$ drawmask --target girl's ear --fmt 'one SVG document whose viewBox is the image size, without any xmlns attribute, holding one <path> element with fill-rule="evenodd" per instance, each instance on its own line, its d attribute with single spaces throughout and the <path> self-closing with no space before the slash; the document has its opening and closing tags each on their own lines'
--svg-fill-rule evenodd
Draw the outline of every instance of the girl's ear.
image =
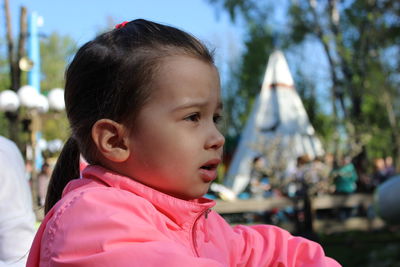
<svg viewBox="0 0 400 267">
<path fill-rule="evenodd" d="M 92 134 L 92 138 L 98 150 L 103 157 L 113 162 L 123 162 L 127 160 L 130 154 L 128 143 L 129 141 L 128 136 L 128 132 L 123 125 L 112 120 L 108 119 L 100 119 L 93 125 L 91 133 Z"/>
</svg>

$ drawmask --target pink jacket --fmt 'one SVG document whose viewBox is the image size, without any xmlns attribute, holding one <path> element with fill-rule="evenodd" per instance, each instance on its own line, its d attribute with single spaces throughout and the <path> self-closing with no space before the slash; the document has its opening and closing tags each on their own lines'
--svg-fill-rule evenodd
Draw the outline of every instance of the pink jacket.
<svg viewBox="0 0 400 267">
<path fill-rule="evenodd" d="M 71 181 L 63 192 L 63 197 L 46 216 L 39 229 L 32 246 L 28 260 L 27 266 L 175 266 L 184 267 L 211 266 L 340 266 L 336 261 L 325 256 L 321 246 L 311 241 L 298 237 L 293 237 L 286 231 L 276 227 L 264 225 L 231 227 L 224 219 L 211 209 L 215 205 L 214 201 L 203 198 L 192 201 L 181 200 L 162 193 L 130 179 L 111 172 L 98 166 L 88 166 L 83 173 L 84 178 Z"/>
</svg>

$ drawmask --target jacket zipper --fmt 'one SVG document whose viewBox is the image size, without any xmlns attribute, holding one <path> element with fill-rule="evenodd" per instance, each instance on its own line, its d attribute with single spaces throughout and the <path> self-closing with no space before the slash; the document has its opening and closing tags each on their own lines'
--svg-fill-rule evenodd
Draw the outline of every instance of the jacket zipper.
<svg viewBox="0 0 400 267">
<path fill-rule="evenodd" d="M 211 211 L 211 209 L 207 209 L 207 210 L 198 215 L 195 220 L 190 229 L 192 242 L 191 241 L 192 249 L 196 257 L 200 257 L 197 251 L 196 246 L 195 229 L 196 224 L 200 217 L 204 215 L 206 220 L 208 217 L 208 215 Z M 208 239 L 208 234 L 207 227 L 205 227 L 205 237 L 207 241 Z"/>
<path fill-rule="evenodd" d="M 209 237 L 207 223 L 208 214 L 211 212 L 211 209 L 207 209 L 205 213 L 204 231 L 205 238 L 205 242 L 209 243 L 207 242 L 209 242 Z"/>
<path fill-rule="evenodd" d="M 208 215 L 211 211 L 211 209 L 207 209 L 205 212 L 205 219 L 209 218 L 208 217 Z"/>
</svg>

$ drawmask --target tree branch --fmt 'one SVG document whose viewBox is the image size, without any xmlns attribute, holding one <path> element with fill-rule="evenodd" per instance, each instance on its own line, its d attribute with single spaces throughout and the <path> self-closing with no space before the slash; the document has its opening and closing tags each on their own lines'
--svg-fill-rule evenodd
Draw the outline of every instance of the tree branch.
<svg viewBox="0 0 400 267">
<path fill-rule="evenodd" d="M 14 52 L 14 44 L 12 36 L 12 28 L 10 10 L 9 6 L 9 2 L 8 0 L 4 0 L 5 17 L 6 19 L 5 24 L 6 22 L 6 35 L 8 51 L 8 55 L 10 71 L 11 85 L 11 90 L 17 91 L 19 87 L 16 87 L 17 82 L 16 81 L 16 77 L 15 73 L 16 71 L 14 61 L 15 63 Z"/>
<path fill-rule="evenodd" d="M 26 8 L 22 6 L 20 10 L 20 30 L 19 34 L 18 47 L 16 60 L 14 64 L 16 64 L 15 69 L 16 81 L 15 79 L 16 84 L 16 88 L 20 88 L 21 86 L 21 78 L 20 80 L 21 75 L 21 71 L 19 67 L 19 62 L 21 58 L 25 55 L 25 46 L 27 34 L 27 12 Z"/>
</svg>

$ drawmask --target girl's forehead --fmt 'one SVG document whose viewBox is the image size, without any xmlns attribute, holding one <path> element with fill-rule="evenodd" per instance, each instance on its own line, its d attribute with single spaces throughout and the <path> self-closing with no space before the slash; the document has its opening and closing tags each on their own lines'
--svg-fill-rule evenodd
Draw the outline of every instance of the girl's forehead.
<svg viewBox="0 0 400 267">
<path fill-rule="evenodd" d="M 186 69 L 191 66 L 192 68 L 196 68 L 198 66 L 205 66 L 212 69 L 217 72 L 219 72 L 218 71 L 214 63 L 205 59 L 196 56 L 185 54 L 174 54 L 163 57 L 159 60 L 158 73 L 166 73 L 164 72 L 170 70 L 173 65 L 176 69 L 182 67 Z"/>
<path fill-rule="evenodd" d="M 212 62 L 206 62 L 197 58 L 186 56 L 175 56 L 173 57 L 169 57 L 163 60 L 160 65 L 157 71 L 153 77 L 153 84 L 157 87 L 164 88 L 170 85 L 179 86 L 187 83 L 191 83 L 194 85 L 199 84 L 211 86 L 212 85 L 218 85 L 219 89 L 219 74 L 217 69 Z"/>
<path fill-rule="evenodd" d="M 152 81 L 152 92 L 149 101 L 164 101 L 169 103 L 167 104 L 175 104 L 184 105 L 185 103 L 196 102 L 206 102 L 210 101 L 215 102 L 220 102 L 220 83 L 218 71 L 212 63 L 206 62 L 197 58 L 185 56 L 167 57 L 159 67 L 157 73 Z"/>
</svg>

